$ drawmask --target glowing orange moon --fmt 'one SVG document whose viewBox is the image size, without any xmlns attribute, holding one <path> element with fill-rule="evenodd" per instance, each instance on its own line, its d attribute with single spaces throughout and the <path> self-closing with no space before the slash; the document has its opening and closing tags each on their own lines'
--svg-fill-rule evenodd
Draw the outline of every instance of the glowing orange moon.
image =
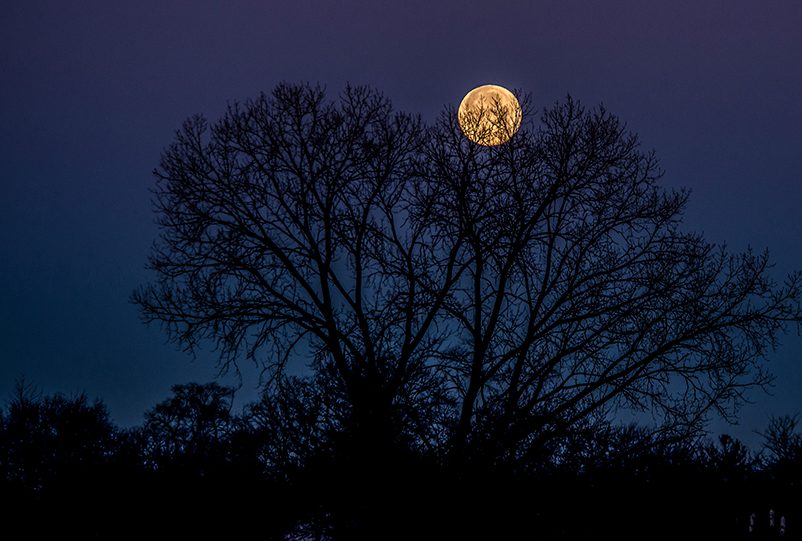
<svg viewBox="0 0 802 541">
<path fill-rule="evenodd" d="M 494 146 L 503 144 L 510 140 L 520 127 L 522 115 L 520 104 L 514 94 L 505 88 L 497 85 L 482 85 L 468 92 L 460 104 L 458 112 L 458 119 L 460 127 L 467 138 L 477 144 L 484 146 Z"/>
</svg>

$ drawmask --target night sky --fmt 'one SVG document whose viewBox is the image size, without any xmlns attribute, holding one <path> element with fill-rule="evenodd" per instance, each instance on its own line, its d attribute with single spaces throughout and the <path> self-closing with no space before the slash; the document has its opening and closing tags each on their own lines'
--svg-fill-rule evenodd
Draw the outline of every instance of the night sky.
<svg viewBox="0 0 802 541">
<path fill-rule="evenodd" d="M 124 426 L 139 423 L 145 410 L 166 396 L 172 383 L 211 380 L 216 374 L 214 353 L 202 353 L 195 362 L 168 342 L 158 326 L 145 327 L 128 298 L 133 289 L 149 279 L 144 263 L 157 232 L 150 203 L 151 172 L 182 120 L 197 112 L 215 119 L 230 101 L 248 99 L 282 81 L 323 83 L 333 96 L 348 82 L 375 86 L 400 109 L 418 113 L 429 121 L 479 83 L 494 83 L 531 93 L 535 106 L 549 106 L 569 93 L 589 105 L 603 104 L 641 137 L 644 147 L 655 149 L 665 170 L 664 185 L 692 190 L 685 226 L 735 250 L 769 248 L 778 278 L 802 265 L 802 4 L 798 1 L 524 1 L 518 3 L 451 1 L 275 1 L 26 1 L 4 3 L 0 20 L 0 395 L 6 398 L 21 375 L 47 392 L 86 393 L 105 399 L 114 420 Z M 769 416 L 802 411 L 802 339 L 792 333 L 768 359 L 777 380 L 771 396 L 755 391 L 738 427 L 710 426 L 753 442 Z M 258 375 L 245 370 L 240 401 L 254 397 Z"/>
</svg>

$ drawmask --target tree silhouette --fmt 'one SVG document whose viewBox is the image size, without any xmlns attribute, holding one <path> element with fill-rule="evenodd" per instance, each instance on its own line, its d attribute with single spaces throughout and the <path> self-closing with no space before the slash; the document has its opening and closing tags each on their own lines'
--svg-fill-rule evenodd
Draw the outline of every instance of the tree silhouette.
<svg viewBox="0 0 802 541">
<path fill-rule="evenodd" d="M 233 390 L 215 383 L 202 384 L 190 383 L 172 386 L 172 396 L 146 413 L 142 433 L 144 439 L 145 459 L 156 467 L 175 466 L 197 468 L 200 475 L 204 468 L 212 467 L 226 460 L 227 444 L 230 436 L 236 428 L 238 421 L 231 412 Z"/>
<path fill-rule="evenodd" d="M 245 416 L 255 433 L 259 435 L 261 458 L 267 468 L 281 475 L 287 475 L 308 466 L 311 459 L 329 446 L 329 436 L 339 429 L 337 412 L 327 401 L 313 381 L 297 377 L 277 379 L 275 386 L 269 389 L 258 402 L 248 405 Z"/>
<path fill-rule="evenodd" d="M 365 456 L 401 456 L 408 449 L 455 466 L 536 463 L 557 440 L 604 425 L 621 407 L 653 414 L 659 434 L 669 440 L 698 432 L 712 411 L 731 419 L 746 390 L 770 380 L 761 362 L 787 325 L 800 323 L 800 274 L 792 274 L 779 286 L 770 280 L 767 254 L 731 253 L 680 227 L 687 194 L 660 187 L 658 161 L 618 119 L 602 108 L 588 110 L 570 98 L 544 111 L 538 122 L 526 104 L 523 126 L 507 144 L 487 147 L 473 144 L 460 131 L 455 110 L 446 110 L 431 127 L 412 115 L 394 112 L 386 99 L 372 89 L 347 87 L 337 101 L 328 101 L 320 87 L 283 84 L 243 105 L 232 105 L 217 123 L 196 116 L 184 123 L 156 169 L 155 202 L 161 233 L 149 260 L 157 279 L 132 294 L 146 321 L 164 323 L 172 338 L 191 351 L 206 340 L 218 346 L 223 370 L 246 358 L 262 364 L 269 381 L 285 378 L 289 365 L 308 363 L 314 387 L 335 415 L 308 418 L 336 422 L 346 447 Z"/>
<path fill-rule="evenodd" d="M 286 485 L 268 476 L 260 459 L 260 441 L 249 428 L 248 421 L 232 412 L 233 389 L 213 382 L 204 384 L 190 383 L 173 386 L 171 396 L 145 413 L 145 422 L 133 438 L 139 443 L 139 452 L 150 481 L 144 488 L 147 498 L 153 503 L 149 511 L 151 521 L 160 524 L 161 532 L 182 536 L 197 536 L 243 534 L 258 526 L 265 537 L 279 539 L 280 533 L 296 520 L 289 507 L 295 500 Z"/>
<path fill-rule="evenodd" d="M 71 398 L 59 394 L 42 398 L 33 386 L 20 381 L 9 404 L 3 425 L 0 465 L 4 480 L 25 490 L 36 493 L 71 483 L 107 462 L 113 446 L 113 427 L 104 404 L 99 401 L 90 403 L 86 395 L 80 394 Z"/>
<path fill-rule="evenodd" d="M 110 491 L 108 481 L 116 445 L 114 428 L 104 404 L 100 401 L 90 402 L 84 393 L 70 397 L 59 394 L 44 397 L 32 386 L 20 380 L 0 425 L 0 501 L 6 521 L 4 532 L 37 538 L 67 531 L 80 535 L 95 535 L 103 522 L 105 507 L 100 503 L 106 501 Z"/>
<path fill-rule="evenodd" d="M 768 505 L 764 504 L 759 511 L 765 514 L 769 507 L 781 511 L 793 521 L 802 521 L 802 491 L 802 435 L 797 429 L 797 415 L 786 415 L 771 418 L 763 435 L 764 439 L 764 456 L 763 473 L 766 477 L 765 495 L 764 500 Z M 802 537 L 802 533 L 798 527 L 796 535 Z"/>
<path fill-rule="evenodd" d="M 765 448 L 769 455 L 768 459 L 773 463 L 790 462 L 802 462 L 802 435 L 797 430 L 798 421 L 796 416 L 787 415 L 778 417 L 772 417 L 763 436 L 765 440 Z"/>
<path fill-rule="evenodd" d="M 337 103 L 328 102 L 319 87 L 281 85 L 270 95 L 233 107 L 214 126 L 198 116 L 185 123 L 157 169 L 156 205 L 162 233 L 149 262 L 158 282 L 133 294 L 147 320 L 165 322 L 173 337 L 190 349 L 205 338 L 218 342 L 223 363 L 235 363 L 241 354 L 264 362 L 270 374 L 279 374 L 293 356 L 311 354 L 316 370 L 332 372 L 345 400 L 359 415 L 400 416 L 413 433 L 420 444 L 458 450 L 468 444 L 492 446 L 491 455 L 524 453 L 537 442 L 620 405 L 659 412 L 668 428 L 696 428 L 711 408 L 726 416 L 745 388 L 767 382 L 760 361 L 787 321 L 800 321 L 798 274 L 778 288 L 767 278 L 767 255 L 731 254 L 678 227 L 688 194 L 661 189 L 655 156 L 640 151 L 637 138 L 604 109 L 587 111 L 571 98 L 546 111 L 537 125 L 531 119 L 507 145 L 483 148 L 464 139 L 450 110 L 431 128 L 409 115 L 393 112 L 387 100 L 368 88 L 347 88 Z"/>
</svg>

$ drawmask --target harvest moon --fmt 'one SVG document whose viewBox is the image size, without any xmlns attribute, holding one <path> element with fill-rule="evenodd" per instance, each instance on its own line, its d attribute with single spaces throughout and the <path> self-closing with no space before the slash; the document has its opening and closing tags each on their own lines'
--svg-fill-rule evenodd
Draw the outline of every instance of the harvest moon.
<svg viewBox="0 0 802 541">
<path fill-rule="evenodd" d="M 468 92 L 460 104 L 458 112 L 458 118 L 460 127 L 467 138 L 477 144 L 484 146 L 498 146 L 510 140 L 520 127 L 522 115 L 520 104 L 514 94 L 505 88 L 497 85 L 482 85 Z"/>
</svg>

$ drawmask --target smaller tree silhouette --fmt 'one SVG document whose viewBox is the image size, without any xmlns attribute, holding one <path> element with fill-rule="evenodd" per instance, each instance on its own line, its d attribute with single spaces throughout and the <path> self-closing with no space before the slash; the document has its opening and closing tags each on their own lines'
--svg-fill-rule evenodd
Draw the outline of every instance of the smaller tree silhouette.
<svg viewBox="0 0 802 541">
<path fill-rule="evenodd" d="M 201 474 L 206 470 L 224 462 L 226 457 L 228 439 L 240 422 L 231 412 L 232 407 L 233 389 L 214 383 L 201 384 L 189 383 L 172 386 L 172 396 L 147 412 L 142 430 L 145 460 L 156 469 L 175 467 Z"/>
<path fill-rule="evenodd" d="M 771 418 L 767 428 L 763 434 L 764 440 L 764 461 L 762 474 L 763 482 L 762 498 L 763 504 L 753 509 L 758 515 L 758 525 L 765 524 L 765 515 L 770 507 L 777 512 L 777 519 L 771 532 L 779 536 L 780 525 L 779 521 L 781 516 L 785 517 L 787 523 L 783 537 L 794 539 L 802 537 L 802 467 L 802 434 L 798 429 L 798 420 L 795 414 Z"/>
<path fill-rule="evenodd" d="M 173 385 L 171 396 L 146 412 L 144 425 L 134 439 L 142 445 L 141 453 L 150 481 L 145 487 L 150 523 L 159 525 L 161 535 L 181 538 L 241 535 L 258 528 L 267 539 L 279 539 L 279 533 L 288 527 L 287 522 L 294 517 L 291 505 L 294 500 L 286 485 L 267 478 L 255 459 L 258 447 L 254 445 L 253 435 L 244 419 L 232 413 L 234 389 L 215 383 Z"/>
<path fill-rule="evenodd" d="M 339 426 L 337 408 L 320 392 L 326 387 L 319 387 L 308 378 L 290 377 L 278 379 L 262 396 L 260 400 L 247 406 L 245 416 L 259 440 L 261 459 L 268 469 L 283 476 L 287 476 L 304 468 L 312 457 L 321 453 L 330 445 L 328 439 Z"/>
<path fill-rule="evenodd" d="M 726 434 L 722 434 L 718 439 L 718 445 L 708 445 L 703 451 L 707 466 L 725 481 L 743 481 L 755 470 L 758 464 L 758 460 L 743 442 Z"/>
<path fill-rule="evenodd" d="M 99 400 L 91 402 L 84 393 L 69 397 L 61 394 L 44 396 L 33 386 L 20 380 L 0 424 L 0 506 L 3 516 L 8 518 L 4 527 L 4 534 L 23 533 L 25 537 L 42 538 L 69 532 L 79 537 L 92 537 L 102 530 L 109 502 L 114 500 L 113 471 L 110 466 L 115 452 L 115 428 L 109 418 L 105 405 Z"/>
<path fill-rule="evenodd" d="M 113 449 L 114 427 L 110 420 L 105 405 L 99 401 L 91 403 L 84 393 L 70 398 L 60 394 L 44 397 L 31 385 L 20 381 L 8 406 L 8 412 L 4 418 L 0 456 L 0 465 L 3 477 L 8 483 L 36 493 L 49 490 L 78 480 L 86 485 L 86 478 L 94 470 L 106 463 Z"/>
<path fill-rule="evenodd" d="M 764 447 L 768 454 L 768 459 L 773 463 L 802 461 L 802 435 L 797 430 L 798 421 L 797 416 L 785 415 L 786 416 L 771 417 L 767 429 L 763 434 L 764 440 Z"/>
</svg>

